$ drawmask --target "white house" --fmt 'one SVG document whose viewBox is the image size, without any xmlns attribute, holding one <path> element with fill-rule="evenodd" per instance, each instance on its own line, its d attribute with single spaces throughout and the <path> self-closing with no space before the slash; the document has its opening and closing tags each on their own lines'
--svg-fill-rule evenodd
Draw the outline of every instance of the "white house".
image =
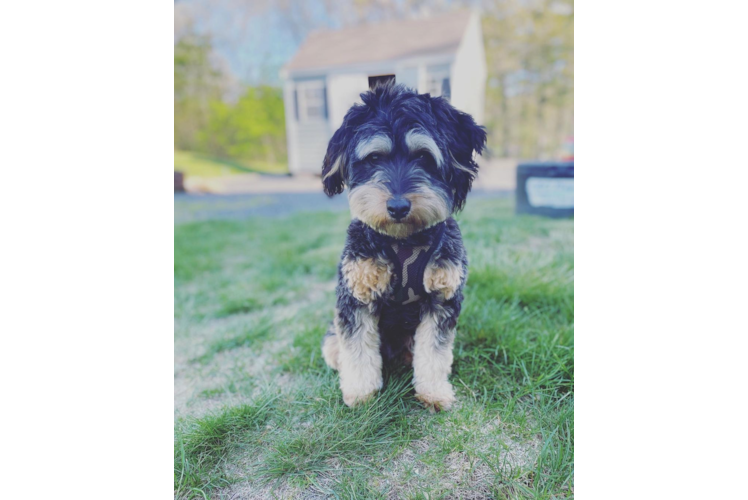
<svg viewBox="0 0 748 500">
<path fill-rule="evenodd" d="M 483 122 L 485 93 L 486 69 L 482 32 L 478 15 L 467 11 L 455 11 L 448 14 L 423 19 L 398 21 L 311 34 L 280 72 L 283 80 L 289 166 L 290 173 L 320 173 L 328 141 L 340 125 L 350 106 L 360 101 L 359 94 L 367 90 L 373 77 L 386 78 L 395 77 L 397 83 L 404 83 L 422 93 L 448 97 L 455 107 L 471 114 L 479 124 Z"/>
</svg>

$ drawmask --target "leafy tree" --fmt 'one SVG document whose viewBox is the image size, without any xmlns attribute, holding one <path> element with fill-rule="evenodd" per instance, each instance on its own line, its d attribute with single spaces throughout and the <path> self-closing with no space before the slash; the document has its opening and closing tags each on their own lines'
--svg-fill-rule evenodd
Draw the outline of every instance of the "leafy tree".
<svg viewBox="0 0 748 500">
<path fill-rule="evenodd" d="M 242 160 L 262 159 L 271 162 L 284 161 L 286 156 L 284 108 L 281 90 L 267 86 L 248 88 L 234 105 L 221 101 L 216 101 L 211 104 L 210 119 L 199 135 L 199 144 L 200 150 L 222 158 L 230 158 Z"/>
<path fill-rule="evenodd" d="M 573 134 L 573 3 L 569 0 L 496 0 L 485 2 L 486 11 L 482 17 L 489 77 L 487 89 L 486 115 L 494 151 L 502 156 L 521 157 L 553 157 L 565 137 Z"/>
<path fill-rule="evenodd" d="M 199 133 L 208 123 L 212 103 L 220 101 L 223 91 L 222 74 L 214 65 L 211 60 L 212 47 L 208 37 L 190 34 L 177 41 L 174 50 L 174 82 L 175 146 L 180 149 L 193 150 L 197 147 Z"/>
<path fill-rule="evenodd" d="M 191 29 L 176 42 L 174 52 L 174 76 L 175 148 L 193 151 L 221 158 L 247 161 L 262 160 L 275 163 L 286 159 L 284 110 L 281 90 L 269 86 L 245 87 L 243 94 L 236 100 L 227 99 L 230 75 L 219 68 L 209 37 L 195 34 Z"/>
</svg>

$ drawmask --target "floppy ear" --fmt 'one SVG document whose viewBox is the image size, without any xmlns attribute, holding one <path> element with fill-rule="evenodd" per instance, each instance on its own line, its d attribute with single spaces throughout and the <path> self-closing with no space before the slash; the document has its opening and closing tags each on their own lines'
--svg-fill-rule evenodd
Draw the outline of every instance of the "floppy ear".
<svg viewBox="0 0 748 500">
<path fill-rule="evenodd" d="M 487 135 L 484 127 L 477 125 L 472 116 L 456 109 L 444 99 L 440 98 L 431 98 L 431 105 L 440 133 L 444 137 L 449 154 L 449 158 L 445 158 L 445 166 L 446 180 L 452 187 L 454 191 L 454 206 L 456 211 L 463 208 L 467 195 L 471 188 L 472 182 L 478 171 L 478 166 L 474 159 L 474 152 L 481 155 L 485 147 Z"/>
<path fill-rule="evenodd" d="M 348 143 L 346 132 L 345 121 L 342 126 L 336 131 L 329 143 L 325 157 L 323 161 L 322 174 L 322 181 L 325 193 L 330 197 L 342 193 L 344 186 L 344 180 L 343 173 L 345 166 L 346 147 Z"/>
<path fill-rule="evenodd" d="M 362 104 L 354 104 L 347 112 L 341 125 L 329 142 L 326 155 L 323 161 L 322 178 L 325 193 L 330 197 L 343 192 L 347 170 L 347 165 L 353 152 L 353 145 L 355 132 L 365 120 L 368 112 L 366 106 Z M 370 92 L 360 94 L 365 103 L 369 96 Z"/>
</svg>

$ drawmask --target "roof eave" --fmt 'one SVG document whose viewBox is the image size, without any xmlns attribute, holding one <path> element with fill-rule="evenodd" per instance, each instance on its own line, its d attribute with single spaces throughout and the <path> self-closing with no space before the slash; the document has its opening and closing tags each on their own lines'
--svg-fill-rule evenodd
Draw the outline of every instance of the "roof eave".
<svg viewBox="0 0 748 500">
<path fill-rule="evenodd" d="M 393 72 L 396 66 L 419 62 L 425 59 L 427 60 L 434 59 L 441 61 L 455 58 L 458 52 L 459 46 L 447 51 L 431 53 L 419 54 L 407 57 L 378 61 L 366 61 L 353 64 L 345 64 L 329 66 L 322 66 L 303 68 L 293 68 L 287 65 L 281 69 L 281 77 L 286 79 L 291 78 L 313 76 L 323 74 L 336 73 L 369 72 L 378 68 L 392 68 Z"/>
</svg>

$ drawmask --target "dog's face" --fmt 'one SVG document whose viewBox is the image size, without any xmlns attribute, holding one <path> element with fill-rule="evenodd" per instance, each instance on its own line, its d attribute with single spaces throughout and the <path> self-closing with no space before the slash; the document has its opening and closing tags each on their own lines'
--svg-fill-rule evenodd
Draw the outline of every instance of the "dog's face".
<svg viewBox="0 0 748 500">
<path fill-rule="evenodd" d="M 403 238 L 447 219 L 453 212 L 462 208 L 478 168 L 473 158 L 474 152 L 481 154 L 485 145 L 486 133 L 470 116 L 455 109 L 446 100 L 418 94 L 402 86 L 387 85 L 361 95 L 363 103 L 352 107 L 329 143 L 322 171 L 324 190 L 330 196 L 341 193 L 346 185 L 349 190 L 349 203 L 353 216 L 379 232 L 398 238 Z"/>
</svg>

